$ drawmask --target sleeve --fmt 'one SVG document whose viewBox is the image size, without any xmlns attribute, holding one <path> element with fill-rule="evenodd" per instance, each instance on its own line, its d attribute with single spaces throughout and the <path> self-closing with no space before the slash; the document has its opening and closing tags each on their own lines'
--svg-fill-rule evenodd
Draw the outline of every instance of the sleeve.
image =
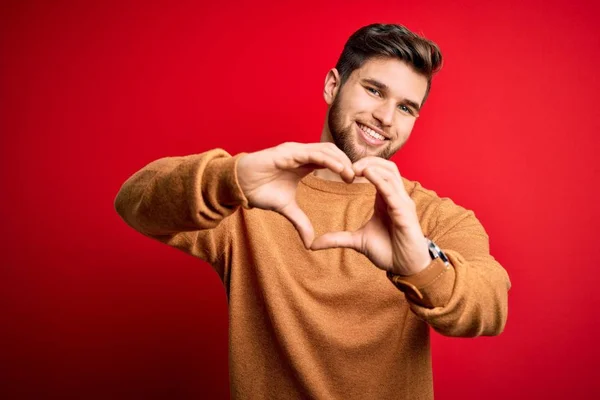
<svg viewBox="0 0 600 400">
<path fill-rule="evenodd" d="M 179 249 L 215 265 L 223 253 L 228 242 L 226 229 L 217 229 L 223 220 L 235 213 L 240 206 L 248 208 L 247 200 L 240 188 L 237 180 L 236 169 L 237 162 L 244 153 L 231 157 L 225 150 L 217 149 L 200 154 L 181 157 L 167 157 L 152 162 L 130 177 L 122 186 L 115 199 L 115 207 L 118 213 L 128 225 L 145 235 Z M 222 280 L 224 272 L 222 268 L 216 268 Z"/>
<path fill-rule="evenodd" d="M 507 317 L 508 291 L 511 285 L 507 272 L 490 254 L 488 236 L 473 212 L 456 205 L 449 199 L 438 199 L 434 213 L 436 222 L 425 234 L 439 246 L 449 259 L 451 265 L 447 266 L 439 258 L 433 261 L 424 271 L 404 279 L 415 286 L 422 296 L 406 295 L 412 311 L 439 333 L 447 336 L 470 337 L 485 335 L 490 336 L 499 334 L 503 331 Z"/>
</svg>

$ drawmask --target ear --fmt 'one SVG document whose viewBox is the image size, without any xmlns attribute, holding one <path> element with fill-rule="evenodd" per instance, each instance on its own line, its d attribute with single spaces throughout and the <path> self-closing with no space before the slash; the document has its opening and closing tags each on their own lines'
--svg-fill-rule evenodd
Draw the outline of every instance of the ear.
<svg viewBox="0 0 600 400">
<path fill-rule="evenodd" d="M 325 81 L 323 95 L 325 100 L 328 105 L 332 104 L 341 86 L 341 81 L 340 76 L 336 68 L 333 68 L 327 73 Z"/>
</svg>

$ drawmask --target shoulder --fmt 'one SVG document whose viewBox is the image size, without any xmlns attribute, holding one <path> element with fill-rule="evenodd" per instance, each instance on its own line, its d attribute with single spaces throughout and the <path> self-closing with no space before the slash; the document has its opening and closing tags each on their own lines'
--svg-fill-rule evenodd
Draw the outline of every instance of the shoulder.
<svg viewBox="0 0 600 400">
<path fill-rule="evenodd" d="M 433 190 L 423 187 L 420 182 L 407 179 L 403 177 L 403 182 L 407 192 L 418 208 L 440 207 L 445 210 L 454 210 L 458 212 L 463 211 L 470 211 L 460 206 L 451 199 L 447 197 L 441 197 Z"/>
<path fill-rule="evenodd" d="M 403 178 L 405 187 L 410 197 L 415 203 L 420 222 L 431 231 L 435 231 L 440 233 L 461 225 L 480 225 L 473 211 L 457 204 L 450 197 L 441 197 L 433 190 L 423 187 L 420 182 Z"/>
</svg>

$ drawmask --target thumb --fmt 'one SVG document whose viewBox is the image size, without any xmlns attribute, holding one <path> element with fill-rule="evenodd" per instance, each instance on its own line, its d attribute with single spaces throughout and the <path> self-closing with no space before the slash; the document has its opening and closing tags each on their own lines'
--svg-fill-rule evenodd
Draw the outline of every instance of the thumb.
<svg viewBox="0 0 600 400">
<path fill-rule="evenodd" d="M 356 232 L 341 231 L 339 232 L 330 232 L 323 235 L 314 240 L 310 248 L 313 250 L 320 250 L 332 248 L 350 248 L 359 251 L 360 249 L 360 235 Z"/>
<path fill-rule="evenodd" d="M 292 201 L 280 210 L 276 211 L 288 219 L 292 223 L 299 234 L 301 239 L 303 242 L 306 249 L 309 249 L 314 238 L 314 230 L 312 224 L 304 212 L 301 210 L 296 201 Z"/>
</svg>

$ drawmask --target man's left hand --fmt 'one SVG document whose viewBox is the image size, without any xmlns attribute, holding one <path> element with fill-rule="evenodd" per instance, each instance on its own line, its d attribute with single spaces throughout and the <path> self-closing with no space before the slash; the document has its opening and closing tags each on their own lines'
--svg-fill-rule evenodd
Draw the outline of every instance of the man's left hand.
<svg viewBox="0 0 600 400">
<path fill-rule="evenodd" d="M 431 262 L 426 239 L 421 229 L 416 211 L 416 206 L 406 191 L 401 176 L 395 163 L 378 157 L 365 157 L 352 165 L 357 178 L 363 176 L 375 186 L 377 190 L 374 207 L 374 212 L 370 220 L 355 232 L 335 232 L 327 233 L 314 240 L 310 249 L 317 250 L 332 248 L 351 248 L 363 254 L 380 269 L 393 272 L 395 274 L 407 276 L 415 274 L 426 268 Z"/>
</svg>

